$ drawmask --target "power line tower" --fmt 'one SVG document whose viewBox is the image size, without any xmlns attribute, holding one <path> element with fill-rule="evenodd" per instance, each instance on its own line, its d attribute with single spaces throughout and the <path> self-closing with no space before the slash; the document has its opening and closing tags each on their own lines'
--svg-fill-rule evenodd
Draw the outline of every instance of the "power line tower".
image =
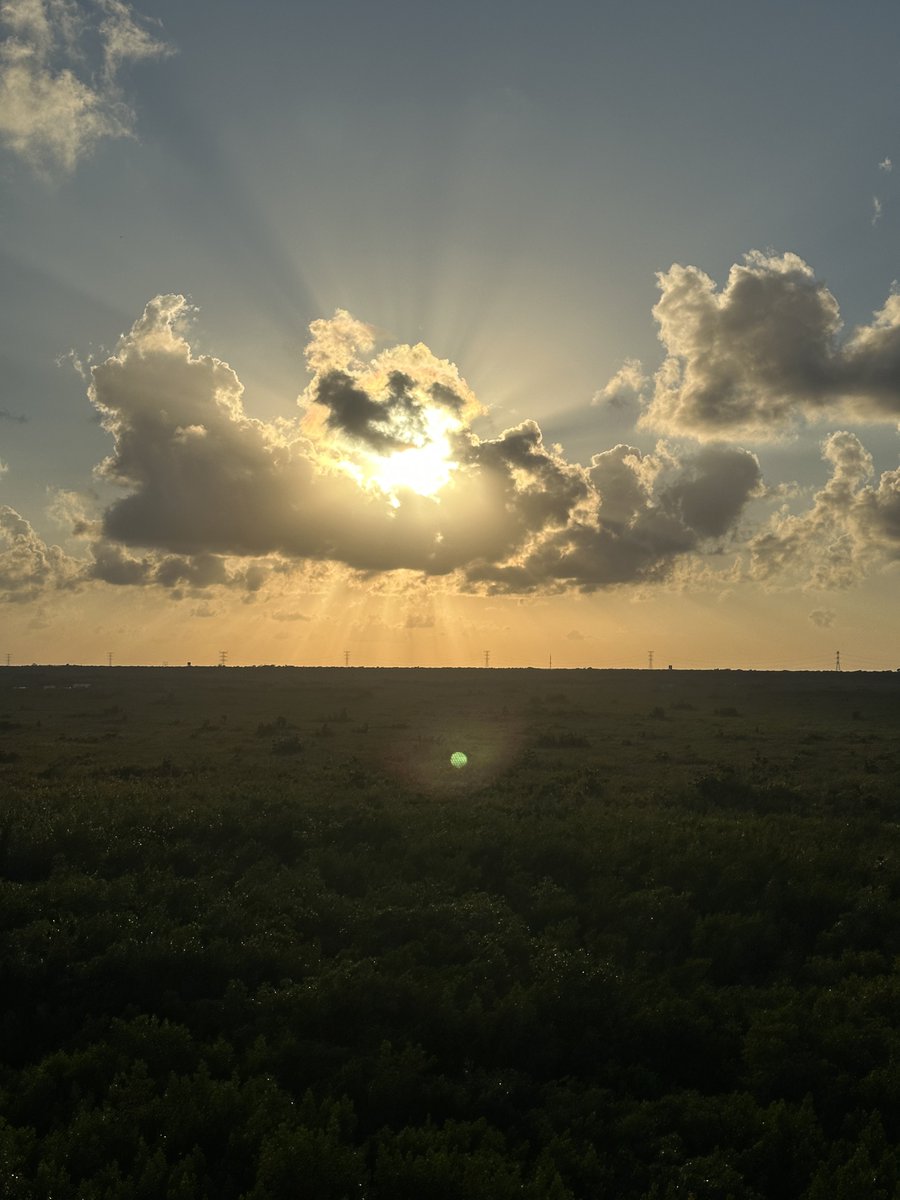
<svg viewBox="0 0 900 1200">
<path fill-rule="evenodd" d="M 349 650 L 344 650 L 344 666 L 347 667 L 349 666 L 350 652 Z"/>
<path fill-rule="evenodd" d="M 490 650 L 484 650 L 484 667 L 487 668 L 490 666 Z"/>
<path fill-rule="evenodd" d="M 841 664 L 840 651 L 838 650 L 835 657 L 835 668 L 834 668 L 836 672 L 841 672 L 842 669 Z"/>
<path fill-rule="evenodd" d="M 652 670 L 654 663 L 654 651 L 650 650 L 648 653 L 648 668 Z"/>
<path fill-rule="evenodd" d="M 218 658 L 218 667 L 225 667 L 227 663 L 228 652 L 224 649 L 219 651 Z"/>
</svg>

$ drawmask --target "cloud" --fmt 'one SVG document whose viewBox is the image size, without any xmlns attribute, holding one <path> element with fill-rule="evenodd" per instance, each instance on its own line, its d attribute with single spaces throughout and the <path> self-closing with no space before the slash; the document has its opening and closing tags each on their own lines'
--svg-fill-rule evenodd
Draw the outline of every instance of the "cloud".
<svg viewBox="0 0 900 1200">
<path fill-rule="evenodd" d="M 593 457 L 588 474 L 592 489 L 591 499 L 564 526 L 541 537 L 516 563 L 475 567 L 469 570 L 469 578 L 489 585 L 495 591 L 523 592 L 574 587 L 583 592 L 628 583 L 657 582 L 668 577 L 677 559 L 702 549 L 705 542 L 728 533 L 751 497 L 760 489 L 761 479 L 757 458 L 746 451 L 713 445 L 680 461 L 663 445 L 652 455 L 644 455 L 634 447 L 621 445 Z"/>
<path fill-rule="evenodd" d="M 320 322 L 314 330 L 316 361 L 327 369 L 314 376 L 297 421 L 271 425 L 252 419 L 243 410 L 243 386 L 227 363 L 208 355 L 194 356 L 185 334 L 191 311 L 183 297 L 163 296 L 153 300 L 110 358 L 93 367 L 90 395 L 114 441 L 114 450 L 98 469 L 99 477 L 128 493 L 108 506 L 102 518 L 103 537 L 114 543 L 182 555 L 279 555 L 337 561 L 358 570 L 412 570 L 444 575 L 480 558 L 503 559 L 546 527 L 563 523 L 588 488 L 582 472 L 543 447 L 538 427 L 529 422 L 482 443 L 467 426 L 468 414 L 481 410 L 453 367 L 421 347 L 394 347 L 355 365 L 340 335 L 342 369 L 319 350 L 330 338 Z M 441 418 L 436 437 L 454 463 L 439 494 L 433 497 L 401 482 L 375 486 L 372 481 L 387 469 L 381 456 L 415 453 L 434 414 Z M 347 328 L 346 314 L 337 314 L 337 336 Z"/>
<path fill-rule="evenodd" d="M 100 582 L 116 587 L 154 585 L 167 590 L 178 598 L 199 593 L 213 587 L 240 590 L 248 594 L 256 593 L 275 575 L 283 570 L 282 564 L 275 560 L 243 560 L 205 553 L 190 556 L 168 555 L 153 550 L 137 557 L 122 546 L 101 537 L 89 544 L 90 559 L 73 561 L 80 568 L 74 582 Z"/>
<path fill-rule="evenodd" d="M 134 136 L 135 117 L 122 94 L 117 77 L 124 64 L 172 52 L 122 0 L 99 0 L 81 5 L 73 0 L 5 0 L 0 7 L 0 21 L 8 34 L 0 45 L 0 141 L 42 173 L 71 172 L 101 139 Z"/>
<path fill-rule="evenodd" d="M 885 157 L 878 165 L 879 170 L 888 173 L 892 172 L 893 166 L 892 160 L 888 157 Z"/>
<path fill-rule="evenodd" d="M 790 421 L 800 405 L 815 403 L 832 372 L 833 341 L 841 325 L 837 302 L 825 286 L 816 281 L 810 268 L 793 253 L 777 258 L 754 252 L 742 264 L 732 267 L 726 289 L 718 295 L 714 282 L 696 267 L 675 266 L 659 277 L 661 296 L 653 311 L 667 356 L 657 374 L 653 400 L 641 424 L 669 432 L 719 438 L 735 432 L 767 437 Z"/>
<path fill-rule="evenodd" d="M 794 254 L 776 255 L 753 252 L 731 270 L 725 290 L 717 292 L 715 282 L 696 267 L 675 266 L 659 277 L 661 296 L 653 311 L 667 355 L 656 375 L 653 398 L 640 421 L 641 427 L 710 441 L 739 436 L 761 440 L 778 438 L 804 420 L 819 420 L 834 414 L 870 421 L 895 421 L 900 415 L 900 297 L 893 293 L 868 325 L 856 328 L 842 344 L 837 343 L 842 321 L 836 299 L 807 264 Z"/>
<path fill-rule="evenodd" d="M 596 393 L 591 401 L 591 405 L 607 405 L 622 412 L 637 409 L 644 401 L 644 392 L 650 380 L 644 373 L 640 359 L 628 358 L 603 388 Z"/>
<path fill-rule="evenodd" d="M 482 408 L 454 365 L 421 345 L 378 348 L 374 330 L 343 312 L 312 325 L 308 357 L 313 373 L 292 420 L 260 421 L 246 412 L 243 386 L 228 362 L 193 350 L 189 334 L 195 312 L 182 295 L 156 296 L 106 359 L 92 366 L 89 396 L 111 440 L 111 452 L 96 468 L 98 488 L 93 497 L 58 492 L 50 510 L 84 544 L 86 557 L 74 560 L 45 545 L 23 519 L 7 509 L 7 597 L 60 586 L 156 587 L 177 598 L 224 589 L 238 590 L 248 601 L 263 593 L 278 599 L 285 620 L 291 615 L 284 581 L 302 571 L 308 579 L 335 571 L 377 590 L 413 593 L 424 578 L 444 577 L 446 590 L 524 595 L 701 580 L 841 588 L 900 555 L 900 469 L 875 478 L 871 457 L 854 433 L 833 432 L 822 445 L 830 477 L 804 513 L 797 492 L 782 492 L 784 505 L 761 527 L 751 519 L 751 502 L 766 495 L 759 460 L 746 448 L 711 439 L 690 449 L 676 441 L 658 441 L 651 453 L 624 443 L 594 454 L 588 466 L 567 462 L 559 446 L 546 446 L 537 423 L 528 419 L 490 439 L 479 438 L 471 424 Z M 887 386 L 871 365 L 890 363 L 895 297 L 871 326 L 854 332 L 841 351 L 848 372 L 863 377 L 857 361 L 867 363 L 869 397 Z M 828 299 L 803 265 L 787 264 L 810 315 L 829 313 Z M 411 600 L 406 626 L 427 627 L 432 612 Z M 761 261 L 764 288 L 789 306 Z M 795 360 L 807 365 L 814 355 L 794 348 Z M 733 301 L 744 314 L 750 300 Z"/>
<path fill-rule="evenodd" d="M 811 611 L 808 615 L 809 620 L 815 625 L 820 628 L 825 629 L 831 628 L 834 624 L 836 619 L 836 613 L 831 609 L 816 609 Z"/>
<path fill-rule="evenodd" d="M 4 420 L 16 423 L 27 423 L 28 417 L 23 414 L 13 414 L 4 408 L 0 408 L 0 420 Z"/>
<path fill-rule="evenodd" d="M 883 213 L 883 209 L 882 202 L 878 196 L 873 196 L 873 211 L 871 219 L 871 223 L 874 227 L 880 220 Z"/>
<path fill-rule="evenodd" d="M 98 0 L 98 6 L 103 15 L 99 25 L 99 32 L 102 45 L 105 75 L 108 79 L 113 80 L 123 64 L 157 57 L 172 53 L 171 49 L 146 27 L 146 18 L 138 18 L 134 11 L 122 0 Z"/>
<path fill-rule="evenodd" d="M 76 586 L 80 568 L 78 562 L 67 555 L 57 546 L 49 546 L 38 535 L 27 520 L 12 508 L 0 505 L 0 599 L 9 602 L 25 603 L 33 600 L 46 591 Z"/>
<path fill-rule="evenodd" d="M 856 583 L 875 566 L 900 559 L 900 470 L 885 471 L 875 483 L 872 457 L 855 434 L 841 430 L 828 436 L 822 444 L 822 455 L 832 470 L 824 487 L 816 493 L 808 510 L 796 515 L 783 508 L 750 542 L 751 559 L 750 576 L 758 580 L 783 582 L 792 576 L 807 589 L 846 588 Z"/>
<path fill-rule="evenodd" d="M 155 297 L 110 357 L 92 367 L 90 396 L 113 440 L 113 451 L 98 467 L 99 478 L 124 493 L 103 511 L 89 575 L 108 583 L 200 587 L 232 584 L 231 559 L 320 560 L 371 573 L 413 571 L 429 576 L 456 574 L 458 585 L 471 590 L 587 589 L 664 576 L 675 558 L 729 535 L 760 483 L 759 462 L 746 451 L 712 445 L 683 459 L 662 446 L 651 456 L 625 445 L 595 456 L 589 469 L 566 462 L 558 448 L 547 448 L 537 423 L 529 420 L 484 441 L 470 427 L 481 407 L 456 368 L 421 345 L 376 350 L 372 329 L 341 311 L 330 321 L 313 322 L 308 358 L 314 374 L 294 421 L 263 423 L 245 413 L 242 384 L 228 363 L 209 355 L 195 355 L 188 339 L 192 310 L 183 296 Z M 425 478 L 408 469 L 424 455 Z M 82 516 L 79 531 L 91 529 Z"/>
<path fill-rule="evenodd" d="M 749 499 L 761 491 L 761 474 L 758 461 L 754 455 L 743 450 L 725 446 L 706 446 L 682 464 L 677 477 L 662 493 L 662 501 L 668 508 L 677 510 L 684 524 L 702 537 L 715 538 L 724 536 L 736 523 Z"/>
</svg>

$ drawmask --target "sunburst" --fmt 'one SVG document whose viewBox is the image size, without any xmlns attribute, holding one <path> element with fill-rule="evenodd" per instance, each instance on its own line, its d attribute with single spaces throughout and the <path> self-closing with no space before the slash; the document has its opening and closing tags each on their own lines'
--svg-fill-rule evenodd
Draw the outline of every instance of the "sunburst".
<svg viewBox="0 0 900 1200">
<path fill-rule="evenodd" d="M 403 493 L 412 493 L 438 501 L 440 493 L 460 465 L 455 459 L 450 436 L 462 427 L 457 417 L 442 408 L 435 406 L 422 410 L 415 425 L 396 430 L 400 444 L 385 455 L 357 447 L 353 459 L 345 458 L 339 465 L 363 487 L 376 490 L 388 497 L 395 508 L 399 506 Z"/>
</svg>

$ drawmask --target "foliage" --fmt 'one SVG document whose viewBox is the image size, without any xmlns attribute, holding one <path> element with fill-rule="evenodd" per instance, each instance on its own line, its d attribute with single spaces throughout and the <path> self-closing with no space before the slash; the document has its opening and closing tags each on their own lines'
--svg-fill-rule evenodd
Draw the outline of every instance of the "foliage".
<svg viewBox="0 0 900 1200">
<path fill-rule="evenodd" d="M 579 1200 L 583 1198 L 785 1200 L 894 1196 L 900 1186 L 900 907 L 895 678 L 655 673 L 252 671 L 7 670 L 2 677 L 0 724 L 0 1173 L 11 1200 L 155 1200 L 160 1197 L 272 1200 L 283 1197 Z M 448 764 L 457 748 L 469 757 L 464 771 Z"/>
</svg>

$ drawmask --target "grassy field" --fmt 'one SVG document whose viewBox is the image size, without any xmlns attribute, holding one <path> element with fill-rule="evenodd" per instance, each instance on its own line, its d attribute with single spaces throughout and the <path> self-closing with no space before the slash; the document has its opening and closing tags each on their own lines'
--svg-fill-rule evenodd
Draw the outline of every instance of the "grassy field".
<svg viewBox="0 0 900 1200">
<path fill-rule="evenodd" d="M 299 772 L 342 763 L 395 778 L 405 786 L 428 792 L 467 792 L 503 777 L 548 777 L 560 766 L 590 768 L 613 797 L 688 785 L 705 773 L 737 771 L 754 780 L 813 791 L 865 777 L 867 789 L 888 793 L 900 769 L 900 674 L 713 672 L 235 668 L 8 668 L 0 678 L 0 748 L 10 786 L 27 777 L 83 779 L 173 769 L 201 779 L 223 772 L 230 778 L 265 770 L 274 780 L 295 778 Z M 454 772 L 449 762 L 454 750 L 467 754 L 466 769 Z"/>
<path fill-rule="evenodd" d="M 842 1200 L 900 1196 L 900 674 L 728 672 L 28 667 L 0 671 L 0 1168 L 4 1198 L 102 1200 L 319 1198 L 625 1200 Z"/>
</svg>

